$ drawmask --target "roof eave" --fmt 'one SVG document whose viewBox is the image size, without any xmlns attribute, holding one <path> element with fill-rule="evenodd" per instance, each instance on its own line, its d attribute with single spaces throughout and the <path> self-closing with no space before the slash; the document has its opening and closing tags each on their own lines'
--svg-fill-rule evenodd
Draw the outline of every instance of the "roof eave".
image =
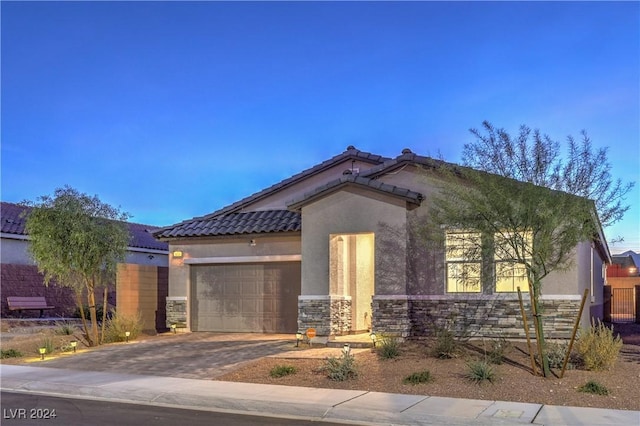
<svg viewBox="0 0 640 426">
<path fill-rule="evenodd" d="M 411 205 L 416 207 L 420 205 L 423 198 L 421 194 L 416 197 L 405 196 L 382 190 L 366 185 L 360 184 L 351 180 L 341 180 L 340 182 L 321 191 L 301 198 L 302 199 L 294 200 L 287 204 L 288 209 L 294 211 L 300 211 L 304 206 L 314 202 L 319 199 L 330 195 L 349 187 L 353 187 L 382 194 L 386 196 L 403 200 L 408 204 L 409 209 Z"/>
<path fill-rule="evenodd" d="M 166 242 L 169 244 L 175 244 L 181 241 L 189 241 L 208 240 L 212 239 L 219 240 L 233 240 L 231 239 L 271 236 L 296 236 L 301 235 L 300 229 L 295 231 L 275 231 L 261 232 L 239 233 L 233 234 L 205 235 L 183 236 L 160 237 L 159 240 Z"/>
</svg>

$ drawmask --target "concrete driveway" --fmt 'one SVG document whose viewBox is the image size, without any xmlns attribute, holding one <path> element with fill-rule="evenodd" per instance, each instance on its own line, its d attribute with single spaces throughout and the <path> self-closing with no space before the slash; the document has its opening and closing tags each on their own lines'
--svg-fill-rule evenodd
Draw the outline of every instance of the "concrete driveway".
<svg viewBox="0 0 640 426">
<path fill-rule="evenodd" d="M 199 379 L 213 379 L 224 374 L 243 363 L 290 350 L 295 344 L 295 338 L 291 335 L 272 335 L 241 333 L 214 333 L 198 332 L 196 333 L 163 334 L 140 341 L 108 345 L 81 351 L 75 354 L 65 354 L 58 357 L 37 362 L 39 366 L 65 369 L 173 377 Z"/>
</svg>

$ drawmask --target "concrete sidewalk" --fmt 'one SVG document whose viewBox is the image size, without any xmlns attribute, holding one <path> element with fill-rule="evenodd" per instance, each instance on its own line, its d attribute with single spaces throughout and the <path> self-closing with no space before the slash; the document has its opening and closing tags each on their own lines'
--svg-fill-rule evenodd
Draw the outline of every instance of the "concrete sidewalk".
<svg viewBox="0 0 640 426">
<path fill-rule="evenodd" d="M 219 411 L 290 418 L 372 425 L 460 425 L 493 424 L 515 425 L 528 423 L 550 425 L 640 425 L 640 411 L 633 411 L 570 407 L 546 406 L 538 404 L 461 399 L 372 392 L 353 390 L 339 390 L 240 383 L 167 377 L 82 371 L 43 367 L 0 365 L 0 386 L 3 391 L 26 392 L 60 396 L 167 406 L 210 411 Z"/>
</svg>

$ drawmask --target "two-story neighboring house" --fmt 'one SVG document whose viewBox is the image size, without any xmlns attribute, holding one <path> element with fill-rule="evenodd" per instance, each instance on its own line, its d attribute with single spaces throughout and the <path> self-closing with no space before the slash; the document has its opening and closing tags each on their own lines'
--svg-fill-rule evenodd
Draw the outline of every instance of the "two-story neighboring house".
<svg viewBox="0 0 640 426">
<path fill-rule="evenodd" d="M 43 284 L 43 279 L 28 251 L 29 237 L 25 231 L 26 216 L 30 208 L 22 205 L 6 202 L 1 202 L 0 207 L 1 232 L 0 238 L 1 281 L 2 299 L 1 307 L 3 317 L 9 314 L 6 300 L 7 296 L 45 296 L 49 304 L 56 307 L 48 313 L 53 316 L 68 316 L 74 312 L 76 305 L 75 298 L 71 290 L 53 283 L 46 288 Z M 131 269 L 133 265 L 166 268 L 168 261 L 168 247 L 167 243 L 156 240 L 151 233 L 156 227 L 133 223 L 127 223 L 131 238 L 130 244 L 127 251 L 125 262 L 121 265 L 120 272 Z M 112 306 L 116 304 L 115 292 L 111 291 L 109 302 Z"/>
<path fill-rule="evenodd" d="M 427 213 L 435 187 L 423 171 L 438 167 L 439 162 L 407 151 L 392 159 L 361 151 L 349 146 L 346 151 L 280 182 L 212 213 L 157 230 L 153 235 L 169 244 L 169 296 L 166 301 L 168 322 L 184 322 L 191 331 L 295 332 L 315 328 L 319 336 L 332 336 L 370 330 L 399 334 L 408 338 L 428 335 L 438 319 L 449 318 L 458 326 L 470 328 L 478 335 L 523 336 L 516 285 L 527 285 L 519 276 L 493 281 L 473 288 L 455 285 L 463 259 L 454 258 L 451 251 L 432 247 L 416 238 L 411 224 Z M 601 231 L 592 241 L 584 241 L 575 248 L 573 267 L 568 271 L 552 273 L 544 279 L 543 303 L 551 337 L 568 335 L 577 314 L 583 289 L 590 288 L 590 296 L 581 322 L 587 326 L 591 317 L 602 317 L 604 266 L 611 258 Z M 505 266 L 489 260 L 494 268 Z"/>
</svg>

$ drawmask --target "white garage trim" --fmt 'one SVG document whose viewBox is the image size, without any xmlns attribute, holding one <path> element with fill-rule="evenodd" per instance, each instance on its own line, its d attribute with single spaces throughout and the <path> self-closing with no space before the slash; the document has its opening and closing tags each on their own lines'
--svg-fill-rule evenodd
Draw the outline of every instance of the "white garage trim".
<svg viewBox="0 0 640 426">
<path fill-rule="evenodd" d="M 226 264 L 235 263 L 280 262 L 301 261 L 301 255 L 270 255 L 268 256 L 245 256 L 223 257 L 192 258 L 183 260 L 185 264 Z"/>
</svg>

